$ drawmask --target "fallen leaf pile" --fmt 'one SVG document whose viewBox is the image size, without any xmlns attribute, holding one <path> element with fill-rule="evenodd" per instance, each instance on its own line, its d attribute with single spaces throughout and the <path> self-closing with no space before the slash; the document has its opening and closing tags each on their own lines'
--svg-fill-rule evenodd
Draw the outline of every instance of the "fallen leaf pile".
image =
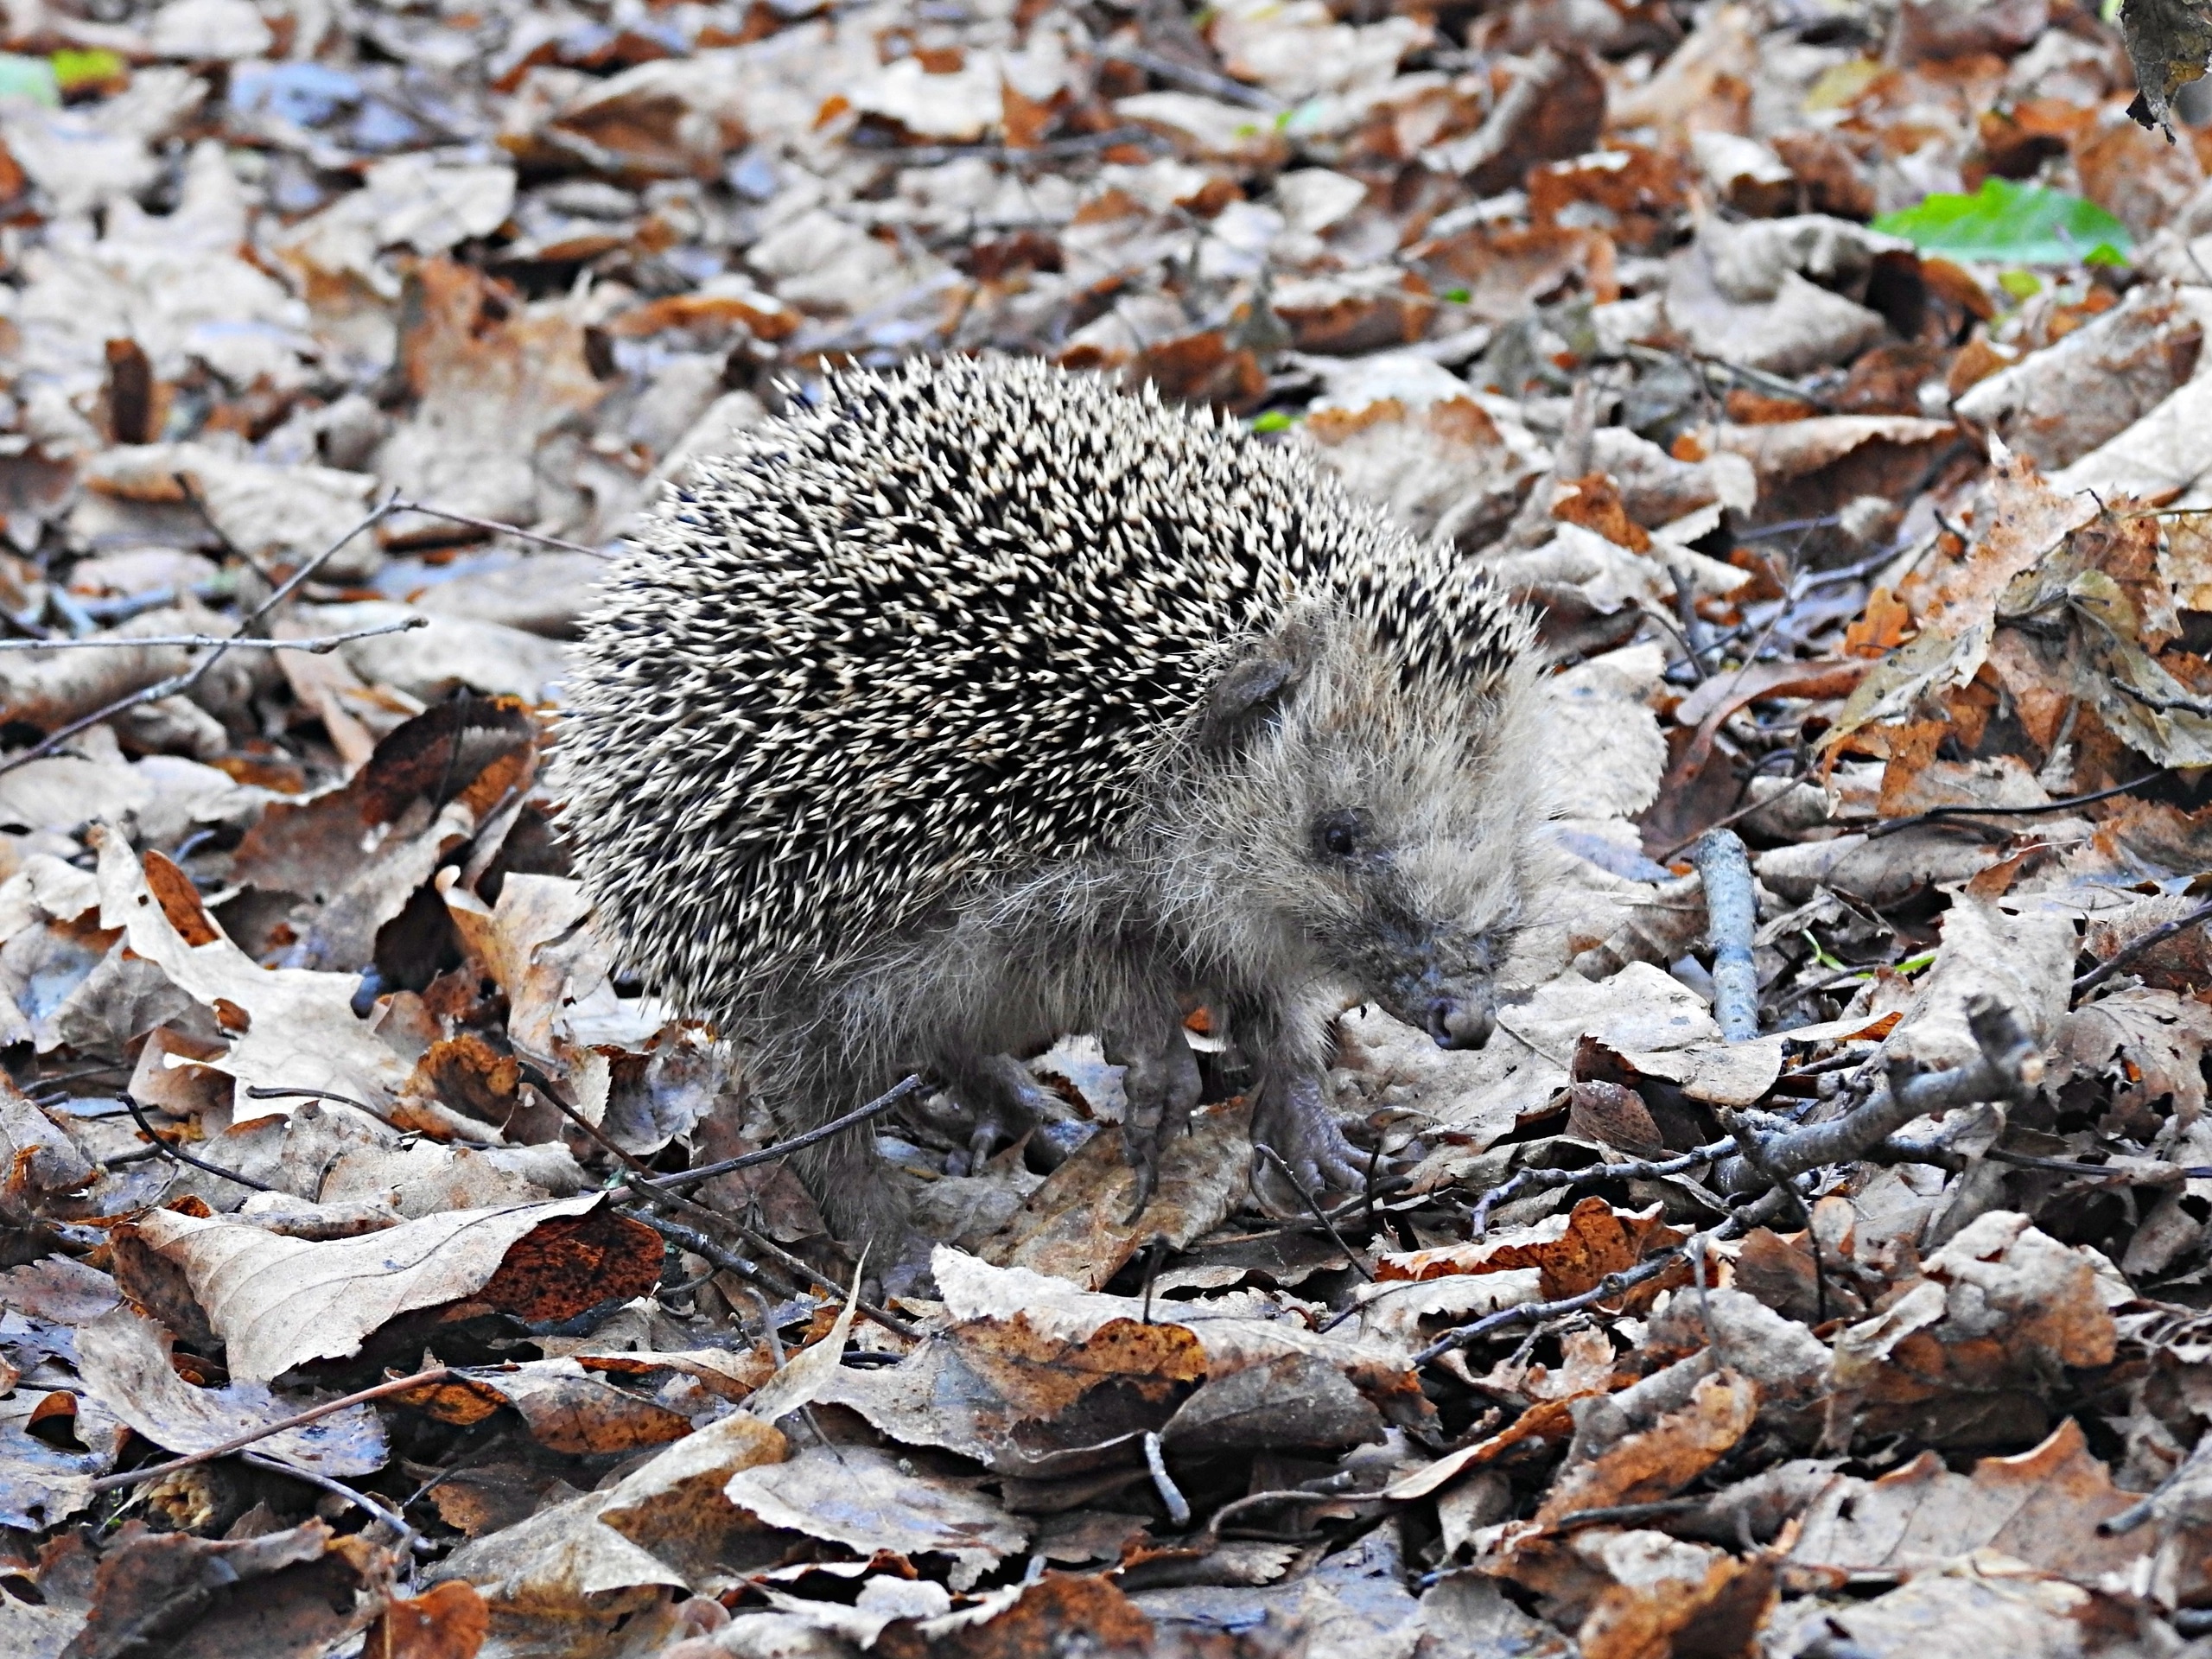
<svg viewBox="0 0 2212 1659">
<path fill-rule="evenodd" d="M 1928 1652 L 2166 1656 L 2212 1644 L 2212 26 L 2184 0 L 2131 1 L 2116 23 L 2070 0 L 1528 0 L 1396 10 L 1332 0 L 565 0 L 442 7 L 364 0 L 18 0 L 0 16 L 0 1653 L 31 1659 L 1120 1654 L 1926 1659 Z M 1033 353 L 1205 406 L 1319 462 L 1539 608 L 1553 671 L 1559 874 L 1508 965 L 1497 1034 L 1453 1053 L 1366 1006 L 1340 1012 L 1331 1087 L 1375 1174 L 1363 1194 L 1307 1194 L 1252 1160 L 1247 1103 L 1217 1088 L 1133 1220 L 1119 1074 L 1080 1032 L 1027 1064 L 1063 1116 L 1003 1147 L 923 1087 L 876 1127 L 913 1190 L 918 1239 L 841 1258 L 797 1177 L 775 1159 L 671 1182 L 772 1144 L 732 1055 L 613 960 L 569 866 L 543 772 L 570 640 L 607 559 L 657 490 L 841 363 L 975 350 Z M 1708 857 L 1719 826 L 1749 847 L 1748 892 Z M 1747 945 L 1710 937 L 1733 901 L 1757 912 Z"/>
</svg>

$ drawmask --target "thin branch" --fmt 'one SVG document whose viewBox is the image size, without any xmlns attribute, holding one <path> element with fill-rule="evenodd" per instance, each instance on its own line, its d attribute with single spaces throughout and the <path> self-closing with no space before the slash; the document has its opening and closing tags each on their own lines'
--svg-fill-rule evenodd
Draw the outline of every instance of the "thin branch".
<svg viewBox="0 0 2212 1659">
<path fill-rule="evenodd" d="M 647 1175 L 646 1185 L 658 1192 L 681 1192 L 721 1174 L 773 1162 L 891 1110 L 923 1086 L 919 1075 L 910 1075 L 879 1097 L 808 1132 L 748 1154 L 669 1175 Z"/>
<path fill-rule="evenodd" d="M 1148 1473 L 1171 1524 L 1179 1529 L 1188 1526 L 1192 1517 L 1188 1502 L 1173 1479 L 1166 1466 L 1160 1438 L 1157 1431 L 1146 1431 L 1142 1442 Z"/>
<path fill-rule="evenodd" d="M 2212 903 L 2206 903 L 2145 933 L 2074 981 L 2071 995 L 2077 1000 L 2158 945 L 2212 918 Z"/>
<path fill-rule="evenodd" d="M 1724 1139 L 1663 1160 L 1633 1160 L 1571 1169 L 1561 1167 L 1529 1167 L 1517 1172 L 1505 1182 L 1485 1192 L 1471 1213 L 1471 1239 L 1479 1239 L 1487 1232 L 1490 1216 L 1496 1207 L 1529 1190 L 1552 1185 L 1585 1185 L 1615 1180 L 1657 1179 L 1681 1173 L 1727 1155 L 1735 1147 L 1734 1141 Z"/>
<path fill-rule="evenodd" d="M 610 560 L 618 556 L 617 553 L 499 521 L 429 505 L 402 498 L 395 498 L 388 509 L 393 512 L 415 512 L 429 518 L 455 523 L 556 549 L 584 554 L 597 558 Z"/>
<path fill-rule="evenodd" d="M 1750 1224 L 1747 1217 L 1739 1214 L 1705 1234 L 1700 1234 L 1651 1255 L 1630 1268 L 1607 1275 L 1588 1291 L 1545 1302 L 1522 1303 L 1502 1309 L 1445 1332 L 1414 1356 L 1411 1364 L 1414 1370 L 1494 1332 L 1521 1325 L 1534 1324 L 1613 1298 L 1662 1274 L 1681 1262 L 1691 1243 L 1701 1239 L 1731 1238 Z"/>
<path fill-rule="evenodd" d="M 1755 1039 L 1758 1034 L 1758 980 L 1751 949 L 1756 924 L 1756 889 L 1747 850 L 1740 837 L 1729 829 L 1713 829 L 1698 839 L 1689 854 L 1703 883 L 1708 918 L 1707 940 L 1713 957 L 1713 1012 L 1725 1043 L 1738 1043 Z"/>
<path fill-rule="evenodd" d="M 1109 60 L 1126 62 L 1158 78 L 1221 99 L 1272 115 L 1282 113 L 1287 106 L 1266 91 L 1224 75 L 1192 66 L 1142 48 L 1131 45 L 1116 44 L 1108 47 L 1102 55 Z"/>
<path fill-rule="evenodd" d="M 214 1446 L 139 1469 L 104 1476 L 91 1481 L 88 1491 L 94 1493 L 130 1486 L 236 1452 L 280 1433 L 309 1424 L 353 1407 L 448 1380 L 460 1373 L 455 1367 L 440 1366 L 365 1389 L 265 1425 Z"/>
<path fill-rule="evenodd" d="M 223 640 L 191 667 L 59 727 L 32 747 L 0 760 L 0 775 L 51 753 L 70 738 L 128 709 L 188 692 L 199 684 L 226 654 L 256 630 L 276 607 L 287 600 L 322 565 L 391 512 L 388 501 L 377 506 L 349 530 L 300 567 L 242 620 L 238 635 Z"/>
<path fill-rule="evenodd" d="M 1128 143 L 1163 150 L 1172 148 L 1172 141 L 1146 127 L 1124 126 L 1100 133 L 1079 135 L 1027 147 L 997 144 L 899 146 L 885 153 L 903 167 L 932 165 L 959 159 L 976 158 L 1012 167 L 1069 159 Z M 861 154 L 876 153 L 868 146 L 853 146 Z"/>
<path fill-rule="evenodd" d="M 556 1109 L 624 1166 L 626 1188 L 645 1205 L 667 1207 L 709 1229 L 726 1230 L 737 1235 L 743 1242 L 798 1274 L 801 1282 L 812 1282 L 828 1290 L 833 1297 L 845 1294 L 845 1288 L 755 1229 L 675 1192 L 655 1186 L 649 1166 L 613 1141 L 557 1095 L 550 1079 L 535 1066 L 524 1063 L 524 1074 Z M 904 1338 L 918 1341 L 920 1333 L 912 1324 L 872 1303 L 859 1301 L 855 1305 L 870 1320 Z M 781 1294 L 782 1289 L 732 1252 L 730 1268 L 752 1282 L 767 1282 Z M 642 1216 L 638 1218 L 671 1236 L 652 1216 Z M 713 1262 L 717 1256 L 694 1249 Z"/>
<path fill-rule="evenodd" d="M 397 1511 L 391 1510 L 332 1477 L 291 1465 L 264 1454 L 247 1451 L 240 1453 L 242 1460 L 252 1465 L 310 1484 L 357 1507 L 395 1533 L 397 1547 L 409 1557 L 425 1547 L 419 1535 Z"/>
<path fill-rule="evenodd" d="M 385 1115 L 360 1099 L 331 1090 L 311 1088 L 296 1088 L 248 1085 L 245 1090 L 249 1098 L 257 1099 L 303 1098 L 334 1101 L 357 1109 L 381 1120 Z"/>
<path fill-rule="evenodd" d="M 430 617 L 418 614 L 403 620 L 341 633 L 301 639 L 242 639 L 202 634 L 153 636 L 108 636 L 58 640 L 0 640 L 0 652 L 49 651 L 137 647 L 164 647 L 190 649 L 221 647 L 243 650 L 297 651 L 321 655 L 353 640 L 416 629 L 428 625 Z"/>
<path fill-rule="evenodd" d="M 1274 1164 L 1294 1192 L 1345 1255 L 1361 1278 L 1370 1283 L 1374 1282 L 1374 1274 L 1357 1251 L 1344 1238 L 1334 1223 L 1304 1184 L 1299 1179 L 1287 1163 L 1274 1147 L 1256 1141 L 1253 1144 L 1254 1152 L 1265 1157 Z"/>
<path fill-rule="evenodd" d="M 1778 793 L 1763 799 L 1754 799 L 1717 820 L 1706 830 L 1669 846 L 1654 858 L 1653 862 L 1663 866 L 1670 866 L 1675 858 L 1688 849 L 1705 834 L 1729 828 L 1747 818 L 1776 804 L 1782 796 Z M 1784 776 L 1785 783 L 1795 783 L 1803 779 L 1807 774 L 1802 767 Z"/>
<path fill-rule="evenodd" d="M 237 543 L 215 517 L 210 505 L 188 474 L 178 470 L 171 477 L 204 524 L 215 537 L 220 550 L 226 554 L 239 560 L 273 588 L 277 579 L 255 558 Z"/>
<path fill-rule="evenodd" d="M 151 1141 L 150 1154 L 204 1172 L 258 1192 L 270 1192 L 276 1190 L 258 1180 L 194 1157 L 168 1142 L 155 1128 L 135 1098 L 126 1091 L 118 1096 L 139 1130 Z"/>
<path fill-rule="evenodd" d="M 1997 816 L 2032 816 L 2071 810 L 2130 792 L 2172 775 L 2172 768 L 2160 768 L 2139 779 L 2095 791 L 2034 805 L 1960 806 L 1941 807 L 1878 823 L 1866 832 L 1869 840 L 1878 839 L 1918 825 L 1952 818 Z"/>
<path fill-rule="evenodd" d="M 1893 1075 L 1882 1082 L 1867 1103 L 1828 1122 L 1758 1135 L 1761 1163 L 1740 1154 L 1717 1163 L 1711 1183 L 1722 1194 L 1763 1192 L 1816 1168 L 1859 1158 L 1916 1117 L 1980 1102 L 2022 1099 L 2041 1082 L 2045 1066 L 2041 1050 L 2009 1008 L 1992 998 L 1979 995 L 1968 1004 L 1967 1022 L 1981 1052 L 1964 1065 L 1909 1077 Z"/>
<path fill-rule="evenodd" d="M 1380 1493 L 1353 1491 L 1319 1491 L 1300 1489 L 1279 1489 L 1247 1494 L 1219 1507 L 1198 1536 L 1202 1539 L 1218 1539 L 1229 1518 L 1258 1508 L 1288 1503 L 1356 1503 L 1379 1500 Z"/>
</svg>

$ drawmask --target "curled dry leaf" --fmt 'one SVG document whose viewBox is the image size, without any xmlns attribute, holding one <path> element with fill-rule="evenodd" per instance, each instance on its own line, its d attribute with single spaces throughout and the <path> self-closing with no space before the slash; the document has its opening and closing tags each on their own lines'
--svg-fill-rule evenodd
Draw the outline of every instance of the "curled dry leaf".
<svg viewBox="0 0 2212 1659">
<path fill-rule="evenodd" d="M 1849 1326 L 1836 1336 L 1832 1436 L 1883 1433 L 1909 1423 L 1936 1443 L 1989 1444 L 2045 1428 L 2036 1380 L 2058 1367 L 2095 1367 L 2112 1361 L 2117 1334 L 2091 1254 L 2062 1245 L 2015 1212 L 1993 1211 L 1978 1217 L 1925 1261 L 1924 1276 L 1873 1317 Z"/>
<path fill-rule="evenodd" d="M 639 1224 L 620 1222 L 613 1239 L 593 1240 L 572 1224 L 600 1211 L 604 1199 L 595 1192 L 567 1200 L 432 1215 L 361 1237 L 317 1243 L 291 1239 L 217 1218 L 151 1211 L 130 1225 L 133 1236 L 183 1269 L 194 1295 L 226 1348 L 233 1376 L 264 1382 L 309 1359 L 351 1357 L 368 1336 L 397 1314 L 479 1296 L 532 1320 L 568 1319 L 607 1299 L 641 1294 L 658 1278 L 661 1252 L 657 1234 L 647 1247 L 622 1230 Z M 513 1253 L 541 1229 L 549 1229 L 548 1249 L 522 1251 L 505 1285 L 494 1285 Z"/>
<path fill-rule="evenodd" d="M 1104 1285 L 1141 1248 L 1156 1236 L 1183 1244 L 1219 1224 L 1240 1194 L 1250 1164 L 1249 1108 L 1238 1101 L 1202 1109 L 1192 1116 L 1189 1133 L 1167 1140 L 1160 1154 L 1155 1189 L 1141 1216 L 1132 1217 L 1138 1173 L 1125 1161 L 1120 1128 L 1105 1129 L 1084 1142 L 978 1250 L 982 1258 L 996 1265 L 1054 1275 L 1090 1290 Z"/>
<path fill-rule="evenodd" d="M 169 1338 L 159 1326 L 131 1308 L 119 1306 L 77 1330 L 78 1365 L 88 1394 L 138 1433 L 169 1452 L 187 1454 L 206 1451 L 310 1408 L 315 1401 L 283 1399 L 252 1382 L 235 1382 L 219 1389 L 195 1388 L 179 1376 L 171 1360 Z M 264 1438 L 254 1446 L 257 1452 L 304 1470 L 328 1476 L 366 1474 L 384 1466 L 389 1454 L 382 1424 L 373 1408 L 363 1404 Z"/>
<path fill-rule="evenodd" d="M 1028 1540 L 1029 1528 L 963 1481 L 925 1476 L 890 1452 L 864 1445 L 810 1446 L 788 1463 L 755 1466 L 733 1475 L 722 1491 L 730 1503 L 764 1522 L 865 1551 L 887 1549 L 909 1556 L 933 1552 L 952 1558 L 952 1587 L 963 1590 Z"/>
<path fill-rule="evenodd" d="M 276 1659 L 283 1655 L 322 1652 L 362 1630 L 373 1618 L 391 1583 L 395 1564 L 389 1554 L 359 1536 L 337 1535 L 321 1521 L 313 1519 L 297 1527 L 248 1539 L 217 1541 L 149 1532 L 140 1521 L 127 1522 L 99 1559 L 88 1618 L 67 1649 L 77 1659 L 118 1659 L 143 1650 L 149 1631 L 188 1630 L 189 1651 L 237 1656 L 238 1659 Z"/>
<path fill-rule="evenodd" d="M 173 984 L 216 1016 L 232 1040 L 224 1055 L 206 1064 L 248 1084 L 326 1090 L 374 1106 L 390 1100 L 406 1072 L 398 1055 L 378 1039 L 352 1009 L 356 976 L 295 969 L 264 969 L 208 922 L 197 906 L 182 913 L 185 927 L 205 927 L 209 937 L 195 945 L 149 887 L 147 876 L 124 836 L 111 830 L 97 835 L 103 924 L 123 930 L 130 950 L 156 965 Z M 238 1119 L 282 1114 L 297 1105 L 297 1100 L 253 1101 L 240 1092 L 236 1109 Z"/>
<path fill-rule="evenodd" d="M 1489 1274 L 1532 1267 L 1538 1271 L 1544 1300 L 1579 1294 L 1594 1287 L 1608 1275 L 1636 1265 L 1645 1255 L 1678 1243 L 1685 1235 L 1660 1220 L 1657 1205 L 1641 1212 L 1622 1211 L 1595 1197 L 1581 1199 L 1570 1212 L 1495 1238 L 1423 1251 L 1382 1256 L 1377 1264 L 1377 1278 L 1421 1281 L 1456 1274 Z"/>
<path fill-rule="evenodd" d="M 1554 1483 L 1535 1517 L 1538 1524 L 1550 1524 L 1579 1510 L 1654 1501 L 1678 1492 L 1733 1448 L 1749 1429 L 1758 1410 L 1759 1389 L 1750 1379 L 1726 1370 L 1699 1378 L 1686 1403 L 1657 1417 L 1647 1428 L 1628 1433 L 1577 1462 L 1570 1453 L 1569 1465 Z M 1581 1427 L 1589 1428 L 1586 1412 Z"/>
<path fill-rule="evenodd" d="M 1789 1553 L 1792 1562 L 1846 1573 L 1923 1570 L 1984 1548 L 2089 1586 L 2108 1573 L 2124 1573 L 2142 1554 L 2139 1540 L 2100 1535 L 2096 1524 L 2129 1507 L 2137 1497 L 2114 1489 L 2107 1467 L 2091 1453 L 2080 1426 L 2069 1419 L 2032 1450 L 2015 1456 L 1984 1459 L 1967 1475 L 1950 1473 L 1932 1451 L 1872 1482 L 1835 1476 L 1812 1507 Z"/>
</svg>

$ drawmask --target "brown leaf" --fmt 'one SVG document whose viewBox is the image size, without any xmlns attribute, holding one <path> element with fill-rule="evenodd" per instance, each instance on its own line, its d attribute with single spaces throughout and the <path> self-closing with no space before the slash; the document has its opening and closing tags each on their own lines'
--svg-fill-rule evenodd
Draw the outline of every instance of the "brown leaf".
<svg viewBox="0 0 2212 1659">
<path fill-rule="evenodd" d="M 1542 1294 L 1548 1300 L 1578 1294 L 1594 1287 L 1608 1275 L 1632 1267 L 1646 1255 L 1677 1243 L 1684 1235 L 1659 1220 L 1657 1207 L 1641 1213 L 1618 1211 L 1599 1198 L 1583 1198 L 1569 1214 L 1521 1230 L 1521 1236 L 1402 1255 L 1386 1255 L 1378 1262 L 1378 1279 L 1421 1280 L 1456 1273 L 1490 1273 L 1534 1267 L 1542 1274 Z"/>
<path fill-rule="evenodd" d="M 1910 1430 L 1942 1445 L 1989 1444 L 2044 1431 L 2044 1380 L 2056 1366 L 2095 1367 L 2111 1362 L 2117 1332 L 2089 1255 L 2060 1244 L 2016 1213 L 1998 1211 L 1980 1216 L 1925 1262 L 1926 1277 L 1892 1298 L 1880 1313 L 1847 1327 L 1835 1338 L 1835 1421 L 1842 1423 L 1855 1411 L 1859 1433 L 1872 1434 Z"/>
<path fill-rule="evenodd" d="M 2090 1452 L 2080 1426 L 2069 1417 L 2034 1449 L 2015 1456 L 1983 1459 L 1968 1476 L 1951 1473 L 1932 1451 L 1872 1482 L 1840 1477 L 1814 1505 L 1789 1554 L 1792 1561 L 1855 1572 L 1924 1570 L 1985 1548 L 2082 1583 L 2094 1585 L 2104 1573 L 2124 1573 L 2156 1546 L 2156 1534 L 2148 1531 L 2105 1537 L 2096 1531 L 2097 1523 L 2129 1507 L 2137 1497 L 2114 1488 L 2108 1468 Z"/>
<path fill-rule="evenodd" d="M 245 1541 L 209 1541 L 176 1534 L 157 1535 L 134 1521 L 127 1522 L 99 1560 L 89 1620 L 66 1650 L 67 1659 L 124 1659 L 154 1644 L 177 1659 L 292 1659 L 322 1653 L 367 1625 L 393 1570 L 391 1557 L 359 1536 L 339 1537 L 320 1520 Z"/>
<path fill-rule="evenodd" d="M 610 1296 L 639 1295 L 658 1276 L 658 1253 L 652 1278 L 594 1277 L 601 1263 L 624 1262 L 617 1240 L 579 1225 L 603 1203 L 600 1194 L 549 1203 L 447 1212 L 356 1238 L 310 1243 L 216 1218 L 200 1220 L 156 1210 L 132 1223 L 130 1234 L 183 1268 L 198 1301 L 226 1347 L 233 1376 L 263 1382 L 310 1358 L 350 1357 L 370 1334 L 403 1312 L 439 1306 L 487 1291 L 511 1252 L 553 1222 L 569 1224 L 551 1239 L 531 1245 L 513 1275 L 496 1294 L 509 1309 L 561 1309 L 566 1318 Z"/>
<path fill-rule="evenodd" d="M 2212 23 L 2202 8 L 2185 0 L 2138 0 L 2121 15 L 2123 35 L 2136 75 L 2139 92 L 2126 112 L 2145 129 L 2156 125 L 2172 137 L 2170 101 L 2182 88 L 2202 77 L 2212 57 Z"/>
<path fill-rule="evenodd" d="M 1130 1217 L 1138 1173 L 1123 1160 L 1120 1130 L 1111 1128 L 1092 1137 L 1024 1202 L 1020 1211 L 979 1247 L 979 1255 L 995 1265 L 1049 1274 L 1092 1290 L 1104 1285 L 1140 1248 L 1156 1236 L 1183 1244 L 1218 1224 L 1245 1185 L 1251 1161 L 1248 1108 L 1234 1102 L 1202 1109 L 1192 1116 L 1190 1132 L 1169 1139 L 1160 1153 L 1157 1185 L 1141 1216 Z"/>
<path fill-rule="evenodd" d="M 1132 1659 L 1157 1651 L 1154 1624 L 1109 1578 L 1049 1572 L 1035 1583 L 1025 1586 L 1012 1604 L 981 1623 L 963 1622 L 931 1643 L 929 1651 L 945 1659 L 1028 1659 L 1031 1655 L 1065 1651 L 1077 1645 L 1103 1659 Z"/>
<path fill-rule="evenodd" d="M 1736 1446 L 1754 1421 L 1759 1403 L 1759 1389 L 1749 1379 L 1726 1369 L 1701 1378 L 1686 1406 L 1660 1416 L 1648 1429 L 1628 1434 L 1591 1459 L 1571 1466 L 1554 1480 L 1535 1518 L 1547 1525 L 1578 1510 L 1653 1501 L 1678 1492 Z"/>
<path fill-rule="evenodd" d="M 965 1589 L 993 1565 L 1028 1541 L 1029 1526 L 964 1483 L 928 1476 L 891 1451 L 850 1444 L 842 1446 L 809 1446 L 789 1462 L 744 1469 L 730 1478 L 723 1491 L 729 1502 L 762 1522 L 865 1551 L 889 1549 L 908 1556 L 932 1551 L 953 1559 L 952 1586 Z"/>
<path fill-rule="evenodd" d="M 391 1597 L 369 1629 L 363 1650 L 369 1659 L 474 1659 L 489 1630 L 489 1613 L 473 1586 L 452 1580 L 434 1586 L 418 1598 Z"/>
<path fill-rule="evenodd" d="M 196 1389 L 179 1376 L 171 1362 L 169 1335 L 133 1309 L 119 1306 L 77 1331 L 79 1366 L 88 1394 L 148 1440 L 169 1452 L 189 1454 L 207 1450 L 305 1410 L 316 1401 L 282 1398 L 251 1382 L 233 1382 L 219 1389 Z M 382 1425 L 373 1408 L 364 1404 L 267 1437 L 256 1443 L 256 1452 L 310 1471 L 335 1476 L 367 1474 L 385 1465 L 388 1454 Z"/>
<path fill-rule="evenodd" d="M 1204 1382 L 1160 1431 L 1164 1442 L 1179 1449 L 1210 1454 L 1221 1451 L 1303 1447 L 1336 1448 L 1382 1440 L 1384 1432 L 1382 1417 L 1338 1368 L 1315 1355 L 1294 1354 Z"/>
</svg>

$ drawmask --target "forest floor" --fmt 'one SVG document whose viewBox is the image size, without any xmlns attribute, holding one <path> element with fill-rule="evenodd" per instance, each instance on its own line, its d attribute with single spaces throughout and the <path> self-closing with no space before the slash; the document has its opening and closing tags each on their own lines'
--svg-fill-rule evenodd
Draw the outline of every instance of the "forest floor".
<svg viewBox="0 0 2212 1659">
<path fill-rule="evenodd" d="M 2197 87 L 2145 127 L 2121 29 L 2067 0 L 1509 0 L 1493 6 L 1020 0 L 9 0 L 0 90 L 0 1651 L 23 1659 L 1107 1654 L 1924 1657 L 1933 1643 L 2021 1656 L 2212 1653 L 2212 130 Z M 1331 1085 L 1374 1162 L 1365 1192 L 1306 1194 L 1260 1171 L 1234 1094 L 1207 1104 L 1132 1224 L 1117 1074 L 1079 1033 L 1031 1064 L 1089 1140 L 1055 1169 L 1028 1145 L 975 1160 L 956 1108 L 915 1090 L 876 1124 L 935 1251 L 864 1306 L 782 1160 L 670 1180 L 771 1145 L 723 1052 L 624 976 L 565 861 L 541 766 L 569 640 L 610 553 L 660 485 L 843 363 L 990 349 L 1113 372 L 1294 445 L 1541 607 L 1561 706 L 1562 866 L 1485 1048 L 1448 1053 L 1371 1007 L 1343 1012 Z"/>
</svg>

